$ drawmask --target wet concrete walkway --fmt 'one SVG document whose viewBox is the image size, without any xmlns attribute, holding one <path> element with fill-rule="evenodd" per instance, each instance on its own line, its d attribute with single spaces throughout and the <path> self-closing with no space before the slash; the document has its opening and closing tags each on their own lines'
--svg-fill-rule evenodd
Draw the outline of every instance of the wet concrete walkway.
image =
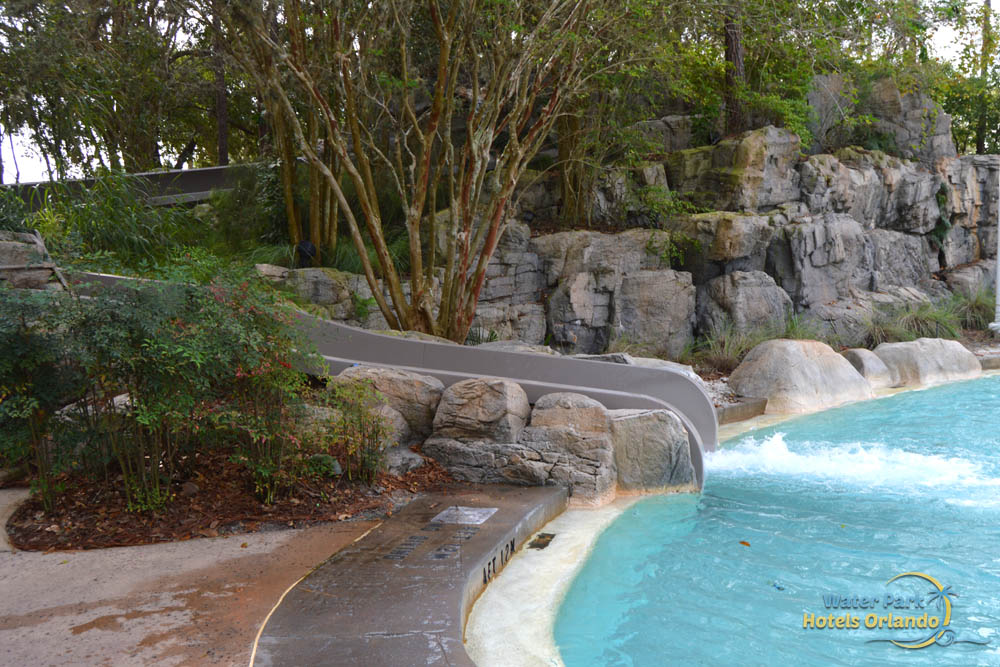
<svg viewBox="0 0 1000 667">
<path fill-rule="evenodd" d="M 565 489 L 486 486 L 468 490 L 425 497 L 413 502 L 361 540 L 324 563 L 290 591 L 268 620 L 255 647 L 254 666 L 364 665 L 368 667 L 410 665 L 472 665 L 463 645 L 463 624 L 472 603 L 528 537 L 567 507 Z"/>
</svg>

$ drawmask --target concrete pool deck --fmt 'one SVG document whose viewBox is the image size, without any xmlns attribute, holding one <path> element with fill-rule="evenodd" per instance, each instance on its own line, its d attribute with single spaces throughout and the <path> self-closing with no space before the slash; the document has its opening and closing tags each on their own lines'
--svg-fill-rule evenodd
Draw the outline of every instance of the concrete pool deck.
<svg viewBox="0 0 1000 667">
<path fill-rule="evenodd" d="M 464 621 L 476 598 L 522 547 L 528 537 L 566 509 L 567 491 L 560 487 L 526 487 L 484 486 L 418 498 L 355 544 L 339 552 L 286 592 L 263 626 L 254 649 L 252 665 L 363 665 L 367 667 L 420 664 L 457 666 L 473 664 L 463 644 Z"/>
<path fill-rule="evenodd" d="M 253 639 L 262 621 L 286 587 L 332 554 L 370 530 L 379 522 L 359 521 L 177 542 L 83 551 L 30 552 L 13 550 L 4 542 L 0 550 L 0 665 L 248 665 Z M 11 509 L 27 495 L 26 489 L 1 489 L 0 516 Z"/>
</svg>

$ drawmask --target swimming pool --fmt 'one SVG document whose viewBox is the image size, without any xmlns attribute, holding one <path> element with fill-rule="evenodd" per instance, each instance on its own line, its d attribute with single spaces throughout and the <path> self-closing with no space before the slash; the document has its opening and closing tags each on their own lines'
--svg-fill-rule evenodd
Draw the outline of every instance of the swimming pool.
<svg viewBox="0 0 1000 667">
<path fill-rule="evenodd" d="M 892 396 L 798 418 L 736 437 L 707 458 L 704 494 L 651 497 L 634 504 L 606 529 L 568 591 L 555 620 L 555 641 L 566 665 L 754 665 L 907 664 L 1000 665 L 1000 377 L 991 377 Z"/>
</svg>

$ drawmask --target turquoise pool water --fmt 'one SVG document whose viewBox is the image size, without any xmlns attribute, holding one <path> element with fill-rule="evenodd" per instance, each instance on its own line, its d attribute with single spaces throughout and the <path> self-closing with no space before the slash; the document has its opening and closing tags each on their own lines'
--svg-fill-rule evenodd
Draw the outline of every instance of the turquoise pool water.
<svg viewBox="0 0 1000 667">
<path fill-rule="evenodd" d="M 797 419 L 737 437 L 707 458 L 704 494 L 652 497 L 636 503 L 604 532 L 569 590 L 556 618 L 555 639 L 566 665 L 1000 665 L 1000 377 L 992 377 L 869 401 Z M 919 649 L 900 648 L 885 639 L 915 644 L 930 638 L 931 644 Z M 820 616 L 826 626 L 832 613 L 834 628 L 815 627 Z M 916 571 L 935 580 L 909 574 L 887 584 L 892 577 Z M 910 623 L 910 627 L 888 628 L 886 623 Z M 942 625 L 950 604 L 950 624 Z"/>
</svg>

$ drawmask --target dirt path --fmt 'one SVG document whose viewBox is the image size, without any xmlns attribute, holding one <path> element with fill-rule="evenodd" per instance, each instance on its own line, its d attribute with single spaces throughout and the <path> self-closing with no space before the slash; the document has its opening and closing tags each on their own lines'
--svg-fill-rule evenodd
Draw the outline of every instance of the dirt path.
<svg viewBox="0 0 1000 667">
<path fill-rule="evenodd" d="M 0 665 L 247 665 L 256 630 L 283 592 L 307 572 L 372 528 L 377 522 L 347 522 L 297 530 L 279 531 L 133 547 L 77 552 L 0 552 Z"/>
</svg>

